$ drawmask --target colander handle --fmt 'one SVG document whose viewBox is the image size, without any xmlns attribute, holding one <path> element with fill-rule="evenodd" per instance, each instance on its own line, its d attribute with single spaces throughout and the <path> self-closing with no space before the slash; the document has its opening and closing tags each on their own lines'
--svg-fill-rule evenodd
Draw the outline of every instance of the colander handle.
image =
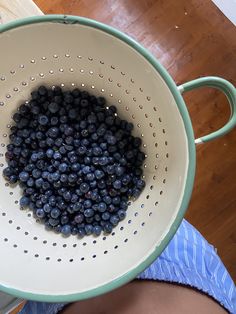
<svg viewBox="0 0 236 314">
<path fill-rule="evenodd" d="M 230 107 L 231 111 L 231 115 L 227 123 L 223 127 L 218 130 L 195 140 L 196 144 L 207 142 L 215 139 L 226 134 L 236 126 L 236 89 L 231 83 L 224 79 L 219 77 L 202 77 L 204 78 L 199 78 L 183 84 L 177 87 L 181 93 L 202 87 L 212 87 L 221 90 L 226 96 L 228 100 Z"/>
</svg>

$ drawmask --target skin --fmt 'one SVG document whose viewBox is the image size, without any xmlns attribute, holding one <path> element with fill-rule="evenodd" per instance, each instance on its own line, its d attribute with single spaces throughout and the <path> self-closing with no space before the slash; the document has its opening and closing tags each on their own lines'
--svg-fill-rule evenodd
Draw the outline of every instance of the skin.
<svg viewBox="0 0 236 314">
<path fill-rule="evenodd" d="M 211 298 L 200 292 L 190 288 L 178 285 L 152 281 L 140 281 L 136 280 L 123 287 L 104 295 L 71 304 L 61 314 L 132 314 L 190 314 L 208 314 L 212 313 L 217 314 L 224 314 L 228 312 Z"/>
</svg>

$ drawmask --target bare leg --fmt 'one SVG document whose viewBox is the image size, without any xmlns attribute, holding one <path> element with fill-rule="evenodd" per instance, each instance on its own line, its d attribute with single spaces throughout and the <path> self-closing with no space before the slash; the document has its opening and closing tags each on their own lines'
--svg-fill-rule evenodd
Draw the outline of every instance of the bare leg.
<svg viewBox="0 0 236 314">
<path fill-rule="evenodd" d="M 125 286 L 109 293 L 98 297 L 83 301 L 74 303 L 64 310 L 62 314 L 135 314 L 190 314 L 188 313 L 195 314 L 208 314 L 212 313 L 217 314 L 223 314 L 228 313 L 218 303 L 204 294 L 186 287 L 172 284 L 150 281 L 139 281 L 137 280 Z"/>
</svg>

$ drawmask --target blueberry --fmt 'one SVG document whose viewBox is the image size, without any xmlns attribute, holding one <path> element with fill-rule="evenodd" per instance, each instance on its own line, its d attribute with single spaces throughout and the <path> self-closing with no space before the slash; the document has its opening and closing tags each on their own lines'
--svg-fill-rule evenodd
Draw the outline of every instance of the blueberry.
<svg viewBox="0 0 236 314">
<path fill-rule="evenodd" d="M 37 179 L 41 177 L 41 171 L 37 169 L 34 169 L 32 172 L 32 174 L 33 178 Z"/>
<path fill-rule="evenodd" d="M 84 211 L 84 216 L 89 218 L 93 216 L 94 214 L 94 213 L 93 209 L 89 208 Z"/>
<path fill-rule="evenodd" d="M 49 120 L 47 116 L 45 115 L 40 115 L 38 119 L 39 124 L 44 126 L 48 124 Z"/>
<path fill-rule="evenodd" d="M 53 208 L 50 213 L 50 214 L 52 218 L 57 219 L 60 215 L 61 213 L 59 209 L 55 208 Z"/>
<path fill-rule="evenodd" d="M 86 175 L 86 179 L 89 181 L 93 181 L 95 179 L 95 175 L 93 173 L 89 173 Z"/>
<path fill-rule="evenodd" d="M 112 199 L 112 203 L 115 205 L 119 205 L 121 201 L 120 197 L 118 196 L 117 196 Z"/>
<path fill-rule="evenodd" d="M 117 213 L 120 220 L 123 220 L 126 216 L 126 211 L 121 209 L 121 211 L 120 209 Z"/>
<path fill-rule="evenodd" d="M 63 173 L 60 177 L 60 180 L 62 183 L 66 183 L 68 180 L 68 175 L 64 174 Z"/>
<path fill-rule="evenodd" d="M 89 184 L 91 188 L 96 188 L 97 184 L 97 181 L 96 180 L 90 181 L 89 179 L 90 183 Z M 91 176 L 94 174 L 89 174 L 86 176 Z"/>
<path fill-rule="evenodd" d="M 102 219 L 105 220 L 105 221 L 110 219 L 110 213 L 106 211 L 106 213 L 105 211 L 102 215 Z"/>
<path fill-rule="evenodd" d="M 71 192 L 68 191 L 64 193 L 63 196 L 65 200 L 69 202 L 71 199 Z"/>
<path fill-rule="evenodd" d="M 40 86 L 38 89 L 38 94 L 42 96 L 45 96 L 48 92 L 46 87 L 44 86 Z"/>
<path fill-rule="evenodd" d="M 75 109 L 70 109 L 68 113 L 69 118 L 72 119 L 76 119 L 78 115 L 78 111 Z"/>
<path fill-rule="evenodd" d="M 59 105 L 55 102 L 53 102 L 49 104 L 48 108 L 50 112 L 54 114 L 55 113 L 59 111 Z"/>
<path fill-rule="evenodd" d="M 140 178 L 137 182 L 137 188 L 142 189 L 145 187 L 145 181 L 141 179 Z"/>
<path fill-rule="evenodd" d="M 29 205 L 30 201 L 30 199 L 28 197 L 24 196 L 22 196 L 20 200 L 20 206 L 23 207 L 27 207 Z"/>
<path fill-rule="evenodd" d="M 79 227 L 78 230 L 78 236 L 81 238 L 85 236 L 86 234 L 85 229 L 83 227 Z"/>
<path fill-rule="evenodd" d="M 99 164 L 102 166 L 104 166 L 108 164 L 108 162 L 109 162 L 107 157 L 102 157 L 100 158 L 99 159 Z"/>
<path fill-rule="evenodd" d="M 63 155 L 65 155 L 67 152 L 66 148 L 63 146 L 62 145 L 59 149 L 59 152 Z"/>
<path fill-rule="evenodd" d="M 107 205 L 111 204 L 112 200 L 110 196 L 108 195 L 106 195 L 106 197 L 105 195 L 103 199 L 104 201 Z"/>
<path fill-rule="evenodd" d="M 60 153 L 61 152 L 55 152 L 53 155 L 53 159 L 56 160 L 61 160 L 62 156 Z"/>
<path fill-rule="evenodd" d="M 54 206 L 56 205 L 56 197 L 52 195 L 52 196 L 49 197 L 49 205 Z"/>
<path fill-rule="evenodd" d="M 120 166 L 117 166 L 115 169 L 115 174 L 118 176 L 122 176 L 125 172 L 125 168 Z"/>
<path fill-rule="evenodd" d="M 104 227 L 104 231 L 107 233 L 111 233 L 113 229 L 113 227 L 111 223 L 107 222 L 108 223 L 105 223 Z"/>
<path fill-rule="evenodd" d="M 115 145 L 117 141 L 115 136 L 109 136 L 107 139 L 107 143 L 111 145 Z"/>
<path fill-rule="evenodd" d="M 97 236 L 99 236 L 101 234 L 102 230 L 102 228 L 101 227 L 97 225 L 98 226 L 94 226 L 93 229 L 93 234 Z"/>
<path fill-rule="evenodd" d="M 20 122 L 21 118 L 21 114 L 16 112 L 13 116 L 14 123 L 15 122 L 17 123 Z"/>
<path fill-rule="evenodd" d="M 106 211 L 107 207 L 106 203 L 102 202 L 101 201 L 98 205 L 98 211 L 102 213 Z"/>
<path fill-rule="evenodd" d="M 72 235 L 77 235 L 78 234 L 78 230 L 77 227 L 72 227 L 71 232 Z"/>
<path fill-rule="evenodd" d="M 57 138 L 57 137 L 59 133 L 59 129 L 56 127 L 51 127 L 48 131 L 48 133 L 49 137 L 53 138 Z"/>
<path fill-rule="evenodd" d="M 48 221 L 50 226 L 55 227 L 59 224 L 59 220 L 57 219 L 49 218 L 49 220 Z"/>
<path fill-rule="evenodd" d="M 112 215 L 110 218 L 110 223 L 114 226 L 116 226 L 119 222 L 120 220 L 118 215 Z"/>
<path fill-rule="evenodd" d="M 120 204 L 120 208 L 126 210 L 128 209 L 128 206 L 127 201 L 121 201 Z"/>
<path fill-rule="evenodd" d="M 42 208 L 38 208 L 36 211 L 36 216 L 39 218 L 44 218 L 45 217 L 45 213 L 43 209 Z"/>
<path fill-rule="evenodd" d="M 65 236 L 69 236 L 71 233 L 71 226 L 67 224 L 66 224 L 64 225 L 63 225 L 61 229 L 61 233 Z"/>
<path fill-rule="evenodd" d="M 141 190 L 137 188 L 134 188 L 132 192 L 132 197 L 136 199 L 137 198 L 140 196 L 141 192 Z"/>
<path fill-rule="evenodd" d="M 93 232 L 93 226 L 91 224 L 87 224 L 86 226 L 85 224 L 85 229 L 86 235 L 91 235 Z"/>
<path fill-rule="evenodd" d="M 10 177 L 13 173 L 13 169 L 9 167 L 6 167 L 3 171 L 3 175 L 6 177 Z"/>
<path fill-rule="evenodd" d="M 70 173 L 72 174 L 69 174 L 68 178 L 68 182 L 73 183 L 75 183 L 77 180 L 77 175 L 74 173 Z"/>
<path fill-rule="evenodd" d="M 71 165 L 71 170 L 75 172 L 78 172 L 80 169 L 80 164 L 79 163 L 75 163 Z"/>
<path fill-rule="evenodd" d="M 53 149 L 49 149 L 51 148 L 47 149 L 46 154 L 46 155 L 50 160 L 52 158 L 54 153 Z"/>
<path fill-rule="evenodd" d="M 113 165 L 107 165 L 106 168 L 106 172 L 109 174 L 114 174 L 115 172 L 115 166 Z"/>
<path fill-rule="evenodd" d="M 83 155 L 86 154 L 87 149 L 86 148 L 85 146 L 80 146 L 77 150 L 79 155 Z"/>
<path fill-rule="evenodd" d="M 15 146 L 21 146 L 21 145 L 23 141 L 24 140 L 20 137 L 18 136 L 14 138 L 13 141 L 12 141 Z"/>
<path fill-rule="evenodd" d="M 42 195 L 41 198 L 42 203 L 45 204 L 48 202 L 48 196 L 44 195 Z"/>
<path fill-rule="evenodd" d="M 93 203 L 89 200 L 85 200 L 83 204 L 86 209 L 89 208 L 91 208 L 92 204 Z"/>
<path fill-rule="evenodd" d="M 83 193 L 87 193 L 89 190 L 89 185 L 86 183 L 82 183 L 80 186 L 80 191 Z"/>
<path fill-rule="evenodd" d="M 101 220 L 101 216 L 99 214 L 95 214 L 94 217 L 94 218 L 96 222 L 100 222 Z"/>
<path fill-rule="evenodd" d="M 19 173 L 19 177 L 20 181 L 25 182 L 29 179 L 29 173 L 25 171 L 23 171 Z"/>
<path fill-rule="evenodd" d="M 96 178 L 99 180 L 104 177 L 104 172 L 100 170 L 95 170 L 95 174 L 94 172 Z"/>
<path fill-rule="evenodd" d="M 74 218 L 75 222 L 78 224 L 82 223 L 84 220 L 84 215 L 82 214 L 77 214 Z"/>
<path fill-rule="evenodd" d="M 44 182 L 42 178 L 39 178 L 35 180 L 35 185 L 37 188 L 41 188 Z"/>
<path fill-rule="evenodd" d="M 104 189 L 106 186 L 106 182 L 104 180 L 100 180 L 97 185 L 99 189 Z"/>
<path fill-rule="evenodd" d="M 121 180 L 115 180 L 113 183 L 113 187 L 118 190 L 121 189 L 122 185 L 122 184 Z"/>
<path fill-rule="evenodd" d="M 99 147 L 95 147 L 94 146 L 93 151 L 94 156 L 101 156 L 102 154 L 102 149 Z"/>
<path fill-rule="evenodd" d="M 69 217 L 65 215 L 61 217 L 61 221 L 60 219 L 62 225 L 66 225 L 69 221 Z"/>
<path fill-rule="evenodd" d="M 130 132 L 132 131 L 134 127 L 133 123 L 127 123 L 126 125 L 126 129 L 129 133 Z"/>
</svg>

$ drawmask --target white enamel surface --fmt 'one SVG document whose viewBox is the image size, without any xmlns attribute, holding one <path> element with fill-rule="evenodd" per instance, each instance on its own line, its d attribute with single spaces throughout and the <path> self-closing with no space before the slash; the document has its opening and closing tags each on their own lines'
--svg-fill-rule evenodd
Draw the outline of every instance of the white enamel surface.
<svg viewBox="0 0 236 314">
<path fill-rule="evenodd" d="M 0 108 L 1 123 L 0 131 L 0 163 L 5 165 L 4 153 L 8 138 L 9 129 L 7 125 L 11 123 L 11 116 L 17 106 L 28 98 L 32 89 L 42 84 L 52 85 L 65 84 L 65 87 L 71 88 L 73 84 L 94 94 L 106 96 L 110 104 L 116 105 L 121 116 L 134 123 L 136 136 L 143 136 L 144 150 L 147 155 L 145 171 L 146 188 L 138 200 L 129 207 L 127 219 L 114 229 L 115 234 L 107 236 L 104 241 L 102 236 L 97 238 L 87 237 L 81 240 L 73 236 L 66 238 L 44 230 L 43 226 L 36 222 L 29 212 L 21 211 L 16 203 L 20 196 L 19 188 L 6 186 L 1 174 L 4 167 L 0 168 L 1 195 L 0 200 L 0 248 L 1 252 L 0 267 L 0 284 L 33 293 L 55 295 L 82 292 L 101 286 L 123 275 L 146 259 L 166 235 L 178 212 L 185 185 L 188 162 L 187 140 L 182 120 L 173 97 L 162 78 L 146 60 L 126 44 L 103 32 L 85 26 L 45 23 L 23 27 L 0 34 L 1 57 L 0 64 L 0 103 L 5 102 Z"/>
</svg>

